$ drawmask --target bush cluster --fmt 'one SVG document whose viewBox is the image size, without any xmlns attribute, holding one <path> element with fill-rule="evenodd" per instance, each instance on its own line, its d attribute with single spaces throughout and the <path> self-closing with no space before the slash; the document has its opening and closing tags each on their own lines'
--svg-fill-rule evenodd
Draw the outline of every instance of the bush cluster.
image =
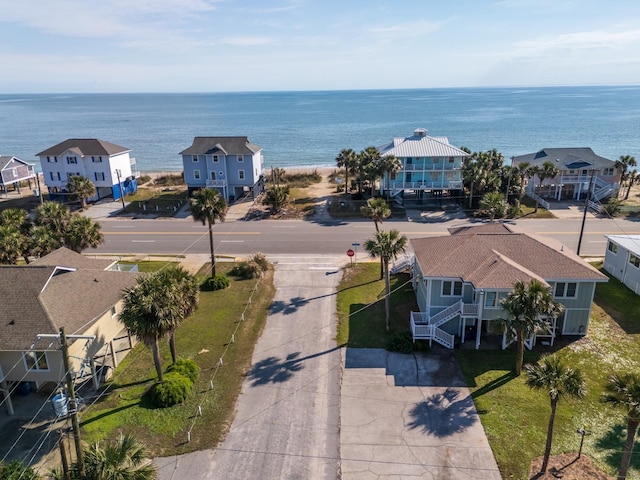
<svg viewBox="0 0 640 480">
<path fill-rule="evenodd" d="M 177 362 L 169 367 L 163 381 L 154 385 L 150 391 L 150 399 L 152 404 L 159 408 L 166 408 L 181 403 L 192 393 L 194 384 L 198 377 L 199 373 L 199 368 L 195 361 L 188 359 L 179 359 Z"/>
<path fill-rule="evenodd" d="M 229 286 L 229 278 L 225 275 L 217 275 L 213 277 L 209 277 L 205 280 L 201 286 L 201 290 L 206 291 L 215 291 L 225 289 Z"/>
<path fill-rule="evenodd" d="M 386 346 L 386 350 L 408 354 L 414 351 L 427 351 L 429 348 L 427 342 L 414 342 L 410 331 L 403 331 L 401 332 L 396 332 L 392 333 L 387 342 Z"/>
<path fill-rule="evenodd" d="M 264 254 L 260 253 L 254 253 L 249 261 L 244 261 L 235 265 L 230 272 L 231 275 L 244 279 L 259 278 L 263 272 L 267 271 L 270 267 L 270 265 Z"/>
</svg>

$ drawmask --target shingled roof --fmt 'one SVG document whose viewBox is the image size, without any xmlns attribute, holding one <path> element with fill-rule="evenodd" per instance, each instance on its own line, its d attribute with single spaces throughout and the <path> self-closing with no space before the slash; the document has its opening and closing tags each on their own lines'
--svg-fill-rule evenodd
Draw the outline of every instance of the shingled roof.
<svg viewBox="0 0 640 480">
<path fill-rule="evenodd" d="M 191 146 L 179 153 L 182 155 L 202 155 L 209 154 L 232 155 L 243 155 L 248 154 L 252 155 L 260 151 L 262 148 L 249 142 L 248 137 L 244 136 L 230 137 L 195 137 Z"/>
<path fill-rule="evenodd" d="M 472 283 L 476 288 L 511 289 L 516 280 L 527 283 L 534 278 L 545 282 L 574 280 L 606 281 L 608 278 L 565 247 L 553 247 L 526 233 L 514 231 L 507 226 L 496 224 L 489 224 L 484 226 L 453 229 L 450 236 L 414 239 L 409 240 L 424 277 L 459 278 L 464 281 Z"/>
<path fill-rule="evenodd" d="M 136 273 L 112 271 L 104 271 L 99 267 L 104 267 L 104 261 L 96 260 L 95 268 L 84 268 L 78 269 L 62 265 L 48 265 L 32 264 L 24 266 L 0 266 L 0 297 L 2 301 L 0 312 L 0 350 L 8 350 L 21 351 L 29 348 L 35 342 L 34 348 L 47 348 L 49 341 L 36 341 L 36 335 L 57 333 L 63 325 L 68 333 L 82 333 L 122 298 L 123 290 L 134 285 L 137 277 Z"/>
<path fill-rule="evenodd" d="M 87 257 L 65 247 L 61 247 L 47 255 L 32 262 L 33 265 L 56 266 L 62 266 L 86 270 L 106 270 L 113 265 L 116 261 L 109 259 L 98 259 Z"/>
<path fill-rule="evenodd" d="M 590 167 L 605 168 L 614 167 L 615 161 L 600 156 L 594 153 L 592 149 L 588 147 L 578 147 L 576 148 L 545 148 L 536 152 L 513 157 L 514 164 L 527 162 L 532 166 L 541 166 L 544 162 L 549 161 L 561 170 L 569 170 L 586 168 Z"/>
<path fill-rule="evenodd" d="M 68 139 L 35 155 L 37 156 L 56 156 L 61 155 L 65 152 L 70 150 L 81 156 L 94 155 L 107 155 L 109 156 L 130 151 L 128 148 L 98 139 Z"/>
</svg>

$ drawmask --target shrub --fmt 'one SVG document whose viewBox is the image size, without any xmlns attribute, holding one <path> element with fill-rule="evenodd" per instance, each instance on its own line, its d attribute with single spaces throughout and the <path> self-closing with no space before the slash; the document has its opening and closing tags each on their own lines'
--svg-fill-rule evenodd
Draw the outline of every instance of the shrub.
<svg viewBox="0 0 640 480">
<path fill-rule="evenodd" d="M 414 351 L 428 351 L 429 349 L 428 343 L 420 341 L 414 343 L 411 332 L 407 331 L 393 332 L 387 341 L 386 348 L 388 350 L 408 354 Z"/>
<path fill-rule="evenodd" d="M 40 478 L 37 474 L 31 467 L 23 465 L 21 462 L 17 461 L 6 463 L 0 461 L 0 477 L 4 480 L 36 480 Z"/>
<path fill-rule="evenodd" d="M 602 205 L 602 212 L 612 217 L 617 215 L 620 211 L 622 203 L 619 199 L 615 198 L 611 198 L 607 204 Z"/>
<path fill-rule="evenodd" d="M 387 341 L 386 350 L 393 351 L 403 353 L 413 353 L 413 341 L 412 337 L 411 332 L 393 332 Z"/>
<path fill-rule="evenodd" d="M 168 373 L 176 373 L 188 378 L 194 384 L 199 375 L 200 368 L 195 361 L 191 359 L 181 358 L 176 361 L 176 363 L 168 367 L 167 370 Z"/>
<path fill-rule="evenodd" d="M 259 267 L 260 267 L 261 271 L 265 272 L 269 270 L 270 264 L 265 255 L 266 254 L 258 253 L 254 253 L 251 258 L 251 261 L 255 262 Z"/>
<path fill-rule="evenodd" d="M 155 384 L 150 391 L 150 399 L 152 404 L 159 408 L 166 408 L 177 404 L 183 402 L 192 391 L 194 385 L 189 378 L 178 373 L 174 372 L 166 374 L 163 382 Z"/>
<path fill-rule="evenodd" d="M 258 278 L 261 273 L 261 269 L 258 264 L 254 261 L 250 261 L 248 262 L 241 262 L 234 266 L 230 272 L 231 275 L 244 279 Z"/>
<path fill-rule="evenodd" d="M 213 277 L 208 277 L 202 285 L 201 289 L 205 291 L 215 291 L 225 289 L 229 286 L 229 278 L 225 275 L 217 275 Z"/>
<path fill-rule="evenodd" d="M 146 175 L 141 175 L 138 180 L 138 185 L 142 185 L 147 183 L 151 181 L 152 179 L 153 178 L 149 175 L 144 174 Z"/>
</svg>

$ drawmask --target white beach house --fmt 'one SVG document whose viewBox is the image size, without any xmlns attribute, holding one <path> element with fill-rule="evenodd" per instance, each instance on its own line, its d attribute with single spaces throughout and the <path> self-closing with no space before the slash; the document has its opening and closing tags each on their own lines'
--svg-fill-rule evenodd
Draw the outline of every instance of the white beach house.
<svg viewBox="0 0 640 480">
<path fill-rule="evenodd" d="M 45 183 L 48 187 L 50 199 L 65 199 L 68 194 L 66 187 L 70 178 L 75 175 L 81 175 L 92 181 L 96 187 L 97 195 L 88 200 L 93 201 L 107 197 L 118 199 L 137 190 L 137 179 L 140 175 L 136 168 L 136 160 L 130 156 L 131 149 L 98 139 L 68 139 L 37 154 L 40 159 Z"/>
</svg>

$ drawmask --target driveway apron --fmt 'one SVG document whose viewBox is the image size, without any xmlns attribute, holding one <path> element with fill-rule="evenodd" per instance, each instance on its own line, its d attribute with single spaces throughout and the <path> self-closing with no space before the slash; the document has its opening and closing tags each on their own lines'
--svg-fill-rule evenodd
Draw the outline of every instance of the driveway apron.
<svg viewBox="0 0 640 480">
<path fill-rule="evenodd" d="M 340 368 L 341 354 L 335 343 L 335 290 L 340 279 L 342 259 L 329 257 L 309 258 L 277 256 L 269 259 L 274 263 L 276 292 L 264 332 L 257 343 L 252 360 L 252 366 L 243 384 L 234 420 L 226 439 L 215 449 L 174 457 L 159 458 L 153 461 L 159 471 L 159 480 L 208 479 L 320 479 L 334 480 L 339 477 Z"/>
<path fill-rule="evenodd" d="M 452 351 L 435 349 L 427 354 L 406 355 L 379 349 L 359 349 L 345 348 L 344 353 L 344 369 L 342 382 L 341 465 L 343 480 L 406 480 L 411 479 L 438 480 L 499 480 L 501 476 L 468 389 L 465 384 Z"/>
</svg>

